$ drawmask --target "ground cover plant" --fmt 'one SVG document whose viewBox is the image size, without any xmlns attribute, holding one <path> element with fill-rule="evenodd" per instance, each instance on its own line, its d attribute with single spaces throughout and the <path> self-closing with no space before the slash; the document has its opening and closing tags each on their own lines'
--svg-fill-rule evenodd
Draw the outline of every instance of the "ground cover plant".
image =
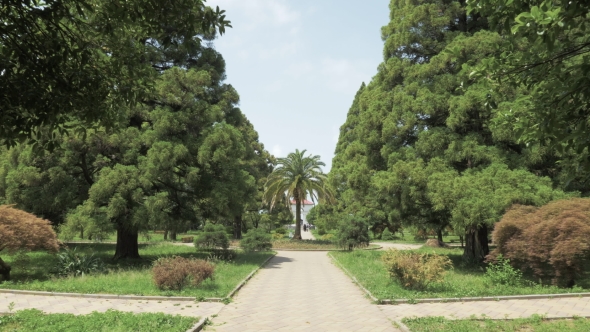
<svg viewBox="0 0 590 332">
<path fill-rule="evenodd" d="M 256 251 L 266 251 L 270 250 L 272 246 L 270 234 L 267 233 L 261 229 L 252 229 L 245 234 L 243 238 L 240 242 L 242 249 L 249 252 Z"/>
<path fill-rule="evenodd" d="M 60 292 L 124 294 L 133 295 L 193 296 L 198 298 L 209 297 L 224 297 L 244 278 L 268 258 L 273 253 L 267 252 L 241 253 L 229 261 L 215 259 L 215 275 L 214 280 L 207 279 L 197 287 L 186 287 L 179 291 L 167 290 L 159 290 L 153 282 L 151 270 L 154 262 L 158 259 L 164 257 L 178 256 L 188 258 L 207 259 L 212 253 L 208 251 L 197 251 L 190 246 L 161 243 L 162 244 L 142 244 L 139 248 L 142 259 L 112 260 L 112 256 L 115 250 L 115 244 L 82 244 L 70 245 L 71 249 L 75 248 L 79 254 L 93 254 L 105 263 L 106 273 L 88 274 L 76 277 L 60 277 L 50 272 L 58 262 L 58 256 L 41 252 L 33 252 L 29 254 L 31 268 L 24 270 L 14 270 L 12 282 L 0 283 L 0 288 Z M 9 260 L 15 258 L 8 255 Z"/>
<path fill-rule="evenodd" d="M 164 290 L 181 290 L 189 284 L 194 287 L 199 286 L 204 280 L 209 279 L 213 280 L 215 266 L 207 261 L 202 259 L 186 258 L 178 256 L 172 257 L 163 257 L 154 262 L 154 266 L 152 270 L 154 282 L 159 289 Z"/>
<path fill-rule="evenodd" d="M 552 331 L 569 332 L 587 331 L 590 330 L 590 319 L 582 318 L 551 320 L 544 319 L 540 316 L 532 316 L 534 317 L 523 319 L 505 320 L 477 319 L 451 320 L 441 317 L 403 318 L 402 322 L 414 332 L 428 332 L 432 331 L 447 332 L 490 332 L 503 331 L 507 332 L 512 331 L 533 331 L 537 332 L 544 331 L 548 332 Z"/>
<path fill-rule="evenodd" d="M 102 313 L 94 312 L 87 315 L 59 314 L 47 314 L 35 309 L 17 311 L 14 315 L 0 316 L 0 331 L 28 331 L 47 332 L 60 331 L 67 332 L 90 331 L 125 332 L 130 331 L 163 331 L 168 332 L 185 331 L 198 322 L 199 317 L 185 317 L 177 315 L 176 316 L 159 313 L 143 313 L 137 314 L 112 310 Z"/>
<path fill-rule="evenodd" d="M 534 283 L 529 279 L 525 282 L 513 285 L 509 284 L 494 283 L 486 274 L 485 268 L 481 266 L 466 265 L 462 259 L 463 250 L 459 248 L 423 248 L 409 251 L 424 254 L 434 253 L 447 256 L 452 262 L 453 270 L 448 270 L 442 283 L 432 284 L 420 290 L 414 290 L 404 287 L 399 283 L 391 279 L 384 263 L 381 259 L 384 251 L 370 251 L 362 250 L 350 252 L 332 252 L 328 254 L 334 258 L 355 277 L 368 290 L 378 299 L 404 299 L 469 297 L 515 295 L 584 292 L 590 291 L 590 279 L 586 278 L 582 280 L 574 288 L 561 288 L 551 285 L 541 285 Z"/>
</svg>

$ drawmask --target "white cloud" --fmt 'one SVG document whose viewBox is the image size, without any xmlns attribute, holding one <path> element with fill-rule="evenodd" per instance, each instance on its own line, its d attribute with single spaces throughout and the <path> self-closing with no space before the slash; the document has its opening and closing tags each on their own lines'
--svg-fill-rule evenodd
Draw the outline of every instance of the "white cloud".
<svg viewBox="0 0 590 332">
<path fill-rule="evenodd" d="M 272 153 L 275 157 L 281 157 L 282 155 L 282 151 L 281 147 L 277 144 L 273 146 Z"/>
</svg>

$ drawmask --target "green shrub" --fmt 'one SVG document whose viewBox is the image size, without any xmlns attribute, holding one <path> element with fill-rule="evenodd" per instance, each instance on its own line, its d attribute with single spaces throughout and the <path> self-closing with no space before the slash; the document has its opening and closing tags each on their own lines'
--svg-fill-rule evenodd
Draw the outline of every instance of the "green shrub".
<svg viewBox="0 0 590 332">
<path fill-rule="evenodd" d="M 160 290 L 182 290 L 188 284 L 195 287 L 202 283 L 206 279 L 213 279 L 215 266 L 205 260 L 184 258 L 179 256 L 169 257 L 161 258 L 154 262 L 152 270 L 154 283 Z"/>
<path fill-rule="evenodd" d="M 432 254 L 423 254 L 400 250 L 390 249 L 384 253 L 381 257 L 390 275 L 390 277 L 398 282 L 404 287 L 412 289 L 425 289 L 429 284 L 442 282 L 447 269 L 452 267 L 452 263 L 448 256 Z"/>
<path fill-rule="evenodd" d="M 266 233 L 261 229 L 252 229 L 245 234 L 240 242 L 240 245 L 244 251 L 250 252 L 255 251 L 266 251 L 270 250 L 272 246 L 271 242 L 271 238 L 270 234 Z"/>
<path fill-rule="evenodd" d="M 386 227 L 382 233 L 381 238 L 383 240 L 389 241 L 387 240 L 394 240 L 395 238 L 394 234 L 387 228 Z"/>
<path fill-rule="evenodd" d="M 336 237 L 336 242 L 339 247 L 351 250 L 355 247 L 361 247 L 368 246 L 370 239 L 369 240 L 368 225 L 364 219 L 353 216 L 346 216 L 339 224 L 338 233 Z"/>
<path fill-rule="evenodd" d="M 87 255 L 76 252 L 75 248 L 71 250 L 67 249 L 57 254 L 58 262 L 55 268 L 55 273 L 61 276 L 78 276 L 93 273 L 99 273 L 105 271 L 105 266 L 101 259 L 97 257 L 94 257 L 94 254 Z"/>
<path fill-rule="evenodd" d="M 207 261 L 211 261 L 215 262 L 222 261 L 229 262 L 235 260 L 238 254 L 236 250 L 222 249 L 207 249 L 209 253 L 207 257 Z"/>
<path fill-rule="evenodd" d="M 276 233 L 272 234 L 272 239 L 275 240 L 281 239 L 285 237 L 285 235 L 280 233 Z"/>
<path fill-rule="evenodd" d="M 489 264 L 486 270 L 486 276 L 492 284 L 499 284 L 513 286 L 517 286 L 521 285 L 523 281 L 523 277 L 522 272 L 514 268 L 510 264 L 510 260 L 505 258 L 500 254 L 495 261 Z"/>
<path fill-rule="evenodd" d="M 275 233 L 278 234 L 283 234 L 283 235 L 287 233 L 287 230 L 285 228 L 281 227 L 276 229 L 275 228 Z"/>
<path fill-rule="evenodd" d="M 321 240 L 330 241 L 334 238 L 334 235 L 329 233 L 327 234 L 326 234 L 320 237 Z"/>
<path fill-rule="evenodd" d="M 229 246 L 229 239 L 224 226 L 222 225 L 207 224 L 204 227 L 203 231 L 198 234 L 194 241 L 195 247 L 200 248 L 220 248 L 227 249 Z"/>
<path fill-rule="evenodd" d="M 324 227 L 320 226 L 319 225 L 317 230 L 318 234 L 319 235 L 321 236 L 326 234 L 326 231 Z"/>
</svg>

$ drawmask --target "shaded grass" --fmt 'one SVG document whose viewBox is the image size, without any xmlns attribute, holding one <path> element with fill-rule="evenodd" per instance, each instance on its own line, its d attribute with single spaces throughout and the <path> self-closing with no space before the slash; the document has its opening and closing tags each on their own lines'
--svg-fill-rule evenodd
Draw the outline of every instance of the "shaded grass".
<svg viewBox="0 0 590 332">
<path fill-rule="evenodd" d="M 335 252 L 329 253 L 343 266 L 368 290 L 378 299 L 406 299 L 431 298 L 475 297 L 488 296 L 541 294 L 584 292 L 590 291 L 588 279 L 584 280 L 580 285 L 573 288 L 560 288 L 553 286 L 532 285 L 512 286 L 490 284 L 485 276 L 485 268 L 477 266 L 469 266 L 464 264 L 461 257 L 463 250 L 459 248 L 448 249 L 422 248 L 412 251 L 423 253 L 435 253 L 447 255 L 453 262 L 453 270 L 448 271 L 442 284 L 431 285 L 421 291 L 407 289 L 391 279 L 383 263 L 380 258 L 384 251 L 371 251 Z"/>
<path fill-rule="evenodd" d="M 401 321 L 405 324 L 414 332 L 446 331 L 451 332 L 472 332 L 521 331 L 550 332 L 554 331 L 567 332 L 590 331 L 590 319 L 584 318 L 549 320 L 544 319 L 540 316 L 532 316 L 534 317 L 524 319 L 504 320 L 498 320 L 484 319 L 450 320 L 443 317 L 405 318 Z"/>
<path fill-rule="evenodd" d="M 196 251 L 195 247 L 163 243 L 159 244 L 146 244 L 140 245 L 140 254 L 142 259 L 134 260 L 130 259 L 114 261 L 110 258 L 114 255 L 115 244 L 83 244 L 69 245 L 79 252 L 88 254 L 93 252 L 96 257 L 100 257 L 107 265 L 108 272 L 103 274 L 93 274 L 76 277 L 58 277 L 51 272 L 57 263 L 57 256 L 39 251 L 29 254 L 31 261 L 27 270 L 13 270 L 12 276 L 14 280 L 0 284 L 0 288 L 43 291 L 85 293 L 93 294 L 100 293 L 126 295 L 193 296 L 197 298 L 210 297 L 224 297 L 242 280 L 252 271 L 265 261 L 273 253 L 267 252 L 241 253 L 231 262 L 214 262 L 216 268 L 213 280 L 207 280 L 196 288 L 188 287 L 180 291 L 162 291 L 156 288 L 152 279 L 151 267 L 153 262 L 160 257 L 173 256 L 192 257 L 204 259 L 208 257 L 208 252 Z M 5 260 L 10 264 L 13 257 L 4 255 Z"/>
<path fill-rule="evenodd" d="M 137 314 L 112 310 L 102 313 L 94 312 L 90 314 L 77 316 L 72 314 L 47 314 L 35 309 L 17 311 L 14 315 L 8 316 L 0 316 L 0 331 L 32 331 L 43 332 L 66 331 L 76 332 L 81 331 L 95 331 L 116 332 L 139 331 L 185 331 L 198 322 L 199 317 L 188 317 L 174 316 L 161 313 L 143 313 Z"/>
<path fill-rule="evenodd" d="M 139 241 L 142 242 L 152 243 L 161 242 L 174 242 L 169 239 L 165 240 L 163 233 L 155 233 L 153 230 L 148 232 L 139 234 Z M 101 241 L 96 241 L 90 240 L 86 238 L 81 238 L 78 236 L 76 236 L 72 239 L 65 240 L 59 233 L 58 238 L 63 241 L 84 242 L 92 243 L 109 242 L 116 242 L 116 232 L 107 234 Z M 189 231 L 185 233 L 177 233 L 177 242 L 181 241 L 182 237 L 186 237 L 195 236 L 198 234 L 198 231 Z"/>
</svg>

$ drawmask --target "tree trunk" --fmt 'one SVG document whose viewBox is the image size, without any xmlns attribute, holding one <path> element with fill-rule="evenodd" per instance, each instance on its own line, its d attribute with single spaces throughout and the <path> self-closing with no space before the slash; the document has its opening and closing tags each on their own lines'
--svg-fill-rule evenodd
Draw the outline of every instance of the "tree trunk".
<svg viewBox="0 0 590 332">
<path fill-rule="evenodd" d="M 437 231 L 437 237 L 439 242 L 442 243 L 443 243 L 443 236 L 442 231 L 443 230 L 439 229 Z"/>
<path fill-rule="evenodd" d="M 7 264 L 0 258 L 0 281 L 6 281 L 10 280 L 10 276 L 11 266 Z"/>
<path fill-rule="evenodd" d="M 465 239 L 465 246 L 463 255 L 463 259 L 467 262 L 472 263 L 479 263 L 484 262 L 485 256 L 489 254 L 487 227 L 486 225 L 481 225 L 481 226 L 469 228 L 466 230 Z"/>
<path fill-rule="evenodd" d="M 80 233 L 80 239 L 84 239 L 84 230 L 85 229 L 81 228 Z"/>
<path fill-rule="evenodd" d="M 295 233 L 293 239 L 297 240 L 301 240 L 302 239 L 301 234 L 301 201 L 299 197 L 295 197 L 296 205 L 296 220 Z"/>
<path fill-rule="evenodd" d="M 168 230 L 165 230 L 164 235 L 164 240 L 168 240 Z"/>
<path fill-rule="evenodd" d="M 459 237 L 462 249 L 464 246 L 464 236 L 460 235 Z"/>
<path fill-rule="evenodd" d="M 234 231 L 233 238 L 237 240 L 242 239 L 242 221 L 241 216 L 235 216 L 234 219 Z"/>
<path fill-rule="evenodd" d="M 134 229 L 129 229 L 120 225 L 117 230 L 117 236 L 116 251 L 113 259 L 140 258 L 138 251 L 138 231 Z"/>
<path fill-rule="evenodd" d="M 170 237 L 169 235 L 171 241 L 176 241 L 177 239 L 177 232 L 175 231 L 170 231 L 170 235 L 169 233 Z"/>
</svg>

